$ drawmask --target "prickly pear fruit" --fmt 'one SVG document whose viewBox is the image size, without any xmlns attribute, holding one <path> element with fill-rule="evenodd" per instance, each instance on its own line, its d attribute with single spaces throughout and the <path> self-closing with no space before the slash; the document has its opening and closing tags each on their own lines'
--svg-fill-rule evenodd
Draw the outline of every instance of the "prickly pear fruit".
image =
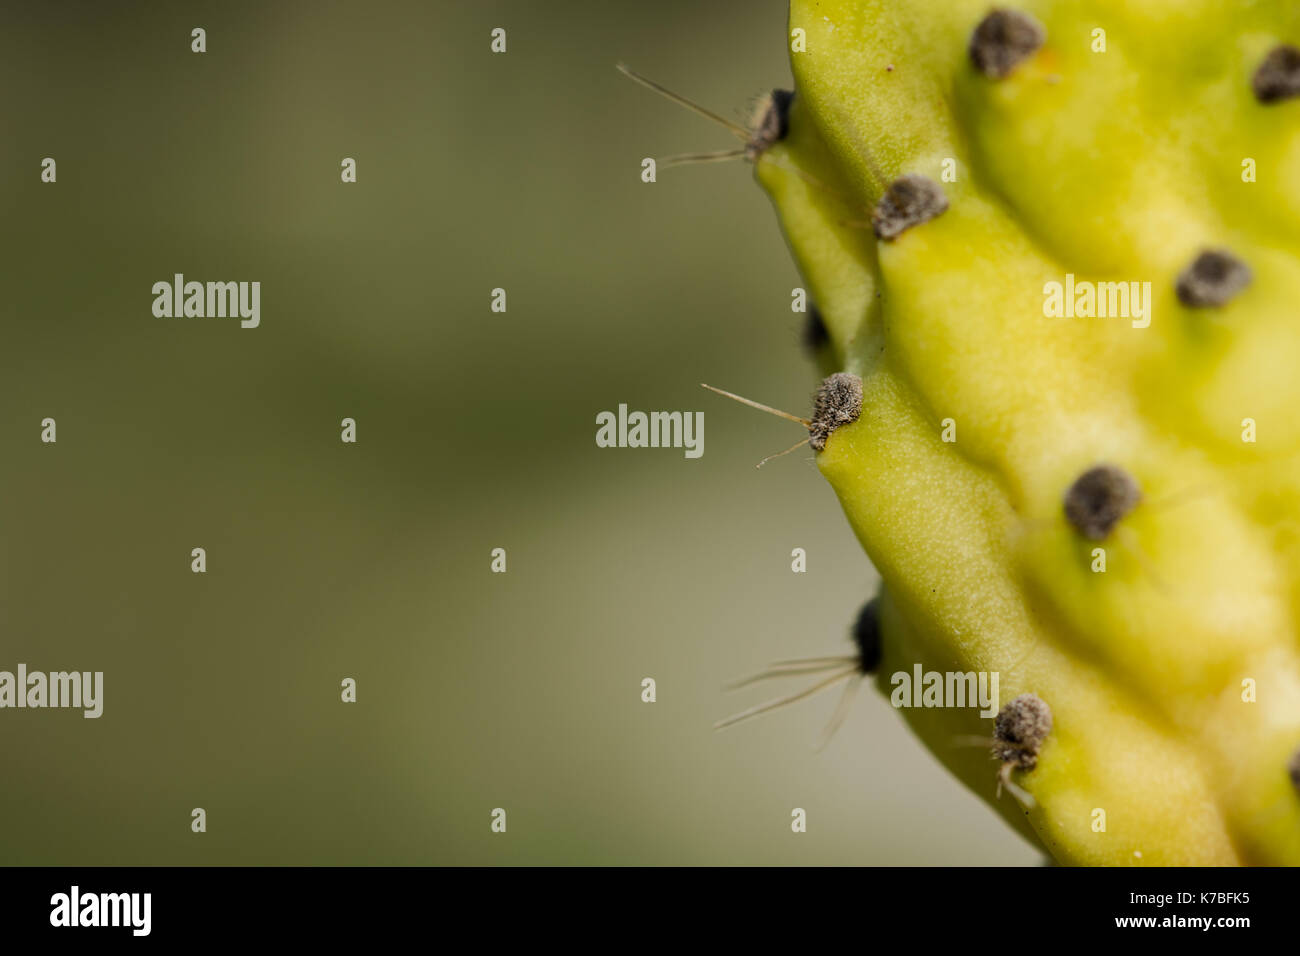
<svg viewBox="0 0 1300 956">
<path fill-rule="evenodd" d="M 819 465 L 884 583 L 876 609 L 883 649 L 877 684 L 888 695 L 895 671 L 998 672 L 1002 712 L 994 722 L 967 708 L 906 708 L 904 716 L 944 765 L 1064 864 L 1300 864 L 1300 209 L 1300 5 L 1199 0 L 1099 0 L 1085 5 L 1033 0 L 993 11 L 984 0 L 791 0 L 795 93 L 782 136 L 752 158 L 827 331 L 826 361 L 861 381 L 860 413 L 816 434 Z M 984 748 L 954 745 L 964 737 L 988 740 Z"/>
</svg>

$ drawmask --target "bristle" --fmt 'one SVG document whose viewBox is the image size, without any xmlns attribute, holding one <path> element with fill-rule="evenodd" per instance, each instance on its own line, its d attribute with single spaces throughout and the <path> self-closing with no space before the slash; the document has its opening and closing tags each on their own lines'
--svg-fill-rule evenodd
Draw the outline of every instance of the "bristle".
<svg viewBox="0 0 1300 956">
<path fill-rule="evenodd" d="M 617 69 L 629 78 L 648 89 L 726 128 L 746 142 L 750 141 L 751 133 L 742 126 L 719 115 L 696 103 L 633 71 L 624 64 L 616 64 Z"/>
</svg>

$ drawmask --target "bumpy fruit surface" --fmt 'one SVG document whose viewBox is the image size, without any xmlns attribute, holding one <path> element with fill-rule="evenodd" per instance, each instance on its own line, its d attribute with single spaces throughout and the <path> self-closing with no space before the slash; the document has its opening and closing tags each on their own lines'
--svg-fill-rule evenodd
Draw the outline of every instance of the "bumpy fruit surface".
<svg viewBox="0 0 1300 956">
<path fill-rule="evenodd" d="M 1027 700 L 1034 753 L 961 746 L 961 738 L 994 736 L 994 723 L 969 708 L 910 708 L 901 712 L 941 762 L 1060 862 L 1082 864 L 1300 864 L 1300 275 L 1300 4 L 1203 0 L 1031 1 L 993 12 L 985 0 L 792 0 L 789 30 L 803 30 L 785 136 L 758 156 L 756 168 L 827 330 L 826 365 L 862 378 L 861 414 L 828 435 L 816 459 L 882 579 L 880 689 L 889 695 L 895 671 L 999 672 L 1002 705 Z M 1151 283 L 1148 316 L 1049 316 L 1048 288 L 1071 283 Z M 1023 797 L 998 791 L 1000 769 Z"/>
</svg>

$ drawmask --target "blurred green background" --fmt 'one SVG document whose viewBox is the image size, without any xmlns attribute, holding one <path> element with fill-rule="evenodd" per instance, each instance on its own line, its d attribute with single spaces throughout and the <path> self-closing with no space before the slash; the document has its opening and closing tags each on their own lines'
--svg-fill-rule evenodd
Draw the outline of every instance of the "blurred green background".
<svg viewBox="0 0 1300 956">
<path fill-rule="evenodd" d="M 0 304 L 0 522 L 0 669 L 104 670 L 105 714 L 96 722 L 71 711 L 0 711 L 0 862 L 11 864 L 1035 863 L 1040 857 L 948 776 L 869 686 L 824 752 L 813 749 L 836 701 L 831 694 L 720 734 L 710 724 L 769 695 L 764 688 L 724 695 L 721 685 L 776 658 L 848 652 L 848 627 L 875 578 L 806 449 L 756 470 L 755 461 L 798 440 L 798 428 L 702 392 L 702 380 L 799 412 L 817 380 L 788 303 L 797 278 L 768 204 L 743 163 L 663 171 L 654 186 L 639 182 L 640 158 L 733 145 L 727 133 L 637 87 L 613 70 L 619 60 L 728 115 L 744 118 L 758 94 L 789 83 L 782 2 L 223 3 L 5 3 L 1 27 L 4 298 Z M 151 285 L 178 272 L 197 280 L 260 280 L 263 324 L 153 318 Z M 705 453 L 595 448 L 595 413 L 618 407 L 705 411 Z M 491 548 L 508 549 L 508 574 L 489 573 Z M 359 183 L 339 182 L 341 158 L 357 159 Z M 808 574 L 790 573 L 791 548 L 808 550 Z M 359 443 L 339 442 L 339 421 L 357 419 Z M 190 573 L 191 548 L 207 548 L 208 573 Z M 489 311 L 490 289 L 507 288 L 508 313 Z M 57 418 L 58 444 L 39 442 L 43 417 Z M 492 808 L 508 810 L 508 834 L 490 833 Z M 39 182 L 43 157 L 57 159 L 58 184 Z M 495 26 L 508 30 L 508 53 L 488 51 Z M 339 682 L 357 679 L 358 703 L 340 703 Z M 192 807 L 207 809 L 208 833 L 190 832 Z M 790 833 L 794 806 L 808 810 L 808 833 Z M 194 26 L 207 29 L 207 54 L 189 52 Z M 658 703 L 641 703 L 640 681 L 656 678 Z"/>
</svg>

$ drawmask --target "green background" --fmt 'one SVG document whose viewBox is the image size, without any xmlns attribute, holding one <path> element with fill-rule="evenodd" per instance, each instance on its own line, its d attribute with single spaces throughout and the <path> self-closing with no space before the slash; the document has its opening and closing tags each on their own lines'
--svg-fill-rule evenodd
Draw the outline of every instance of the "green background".
<svg viewBox="0 0 1300 956">
<path fill-rule="evenodd" d="M 765 688 L 724 695 L 721 685 L 774 659 L 848 652 L 847 628 L 875 577 L 806 449 L 756 470 L 755 461 L 798 440 L 798 428 L 702 392 L 702 380 L 802 413 L 817 379 L 788 303 L 798 279 L 768 204 L 743 163 L 663 171 L 656 185 L 639 182 L 640 158 L 733 145 L 730 135 L 617 75 L 619 60 L 739 120 L 767 88 L 789 85 L 782 2 L 5 4 L 0 32 L 4 294 L 0 304 L 0 669 L 105 671 L 105 716 L 87 721 L 76 711 L 0 710 L 0 862 L 12 864 L 849 863 L 1034 863 L 1039 857 L 923 752 L 886 701 L 864 685 L 845 724 L 823 753 L 813 749 L 835 703 L 833 693 L 720 734 L 710 724 L 767 696 Z M 246 331 L 229 319 L 154 319 L 151 285 L 178 272 L 192 279 L 262 282 L 262 327 Z M 641 410 L 704 410 L 706 453 L 595 448 L 595 414 L 623 403 Z M 491 548 L 508 548 L 508 574 L 489 573 Z M 490 289 L 507 288 L 509 312 L 489 312 Z M 790 573 L 791 548 L 808 550 L 808 574 Z M 489 52 L 489 31 L 507 28 L 508 53 Z M 342 157 L 357 159 L 359 183 L 340 183 Z M 340 419 L 358 420 L 358 444 L 340 442 Z M 339 702 L 341 678 L 358 680 L 357 704 Z M 40 443 L 43 417 L 57 418 L 58 444 Z M 191 548 L 207 548 L 208 573 L 190 572 Z M 207 29 L 207 54 L 189 52 L 192 27 Z M 58 160 L 58 183 L 39 182 L 43 157 Z M 790 832 L 791 808 L 808 810 L 808 833 Z M 508 810 L 508 833 L 490 833 L 492 808 Z M 192 807 L 207 809 L 208 833 L 190 832 Z M 657 679 L 658 703 L 639 700 L 645 676 Z"/>
</svg>

